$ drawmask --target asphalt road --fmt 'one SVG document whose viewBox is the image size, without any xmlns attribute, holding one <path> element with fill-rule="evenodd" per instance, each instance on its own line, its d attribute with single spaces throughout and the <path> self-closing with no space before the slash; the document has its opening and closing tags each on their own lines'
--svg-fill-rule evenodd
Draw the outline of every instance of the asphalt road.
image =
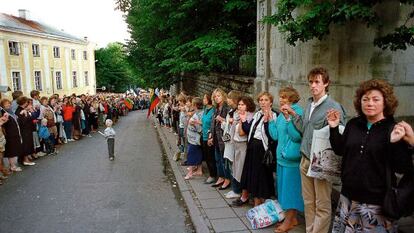
<svg viewBox="0 0 414 233">
<path fill-rule="evenodd" d="M 106 140 L 98 134 L 93 134 L 93 138 L 84 138 L 77 142 L 72 142 L 63 146 L 57 156 L 47 156 L 36 161 L 37 165 L 33 167 L 25 168 L 23 172 L 12 175 L 6 183 L 0 187 L 0 233 L 11 232 L 16 233 L 21 232 L 40 233 L 57 232 L 68 233 L 97 233 L 176 232 L 183 233 L 192 231 L 185 209 L 166 175 L 160 146 L 154 128 L 146 118 L 146 114 L 141 112 L 132 112 L 127 117 L 123 117 L 115 127 L 117 134 L 115 145 L 115 161 L 108 161 Z"/>
</svg>

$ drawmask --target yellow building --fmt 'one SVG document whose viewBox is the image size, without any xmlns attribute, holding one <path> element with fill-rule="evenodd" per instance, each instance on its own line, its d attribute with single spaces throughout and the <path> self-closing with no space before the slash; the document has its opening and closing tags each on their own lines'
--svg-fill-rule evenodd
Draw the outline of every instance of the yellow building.
<svg viewBox="0 0 414 233">
<path fill-rule="evenodd" d="M 80 94 L 96 94 L 96 88 L 95 63 L 94 51 L 96 45 L 88 41 L 87 38 L 81 39 L 49 26 L 43 23 L 31 20 L 27 10 L 19 10 L 19 17 L 6 14 L 0 13 L 0 85 L 10 87 L 11 91 L 20 90 L 28 97 L 31 90 L 39 90 L 42 96 L 49 96 L 56 93 L 60 95 L 69 95 L 73 93 Z M 11 92 L 2 95 L 11 96 Z"/>
</svg>

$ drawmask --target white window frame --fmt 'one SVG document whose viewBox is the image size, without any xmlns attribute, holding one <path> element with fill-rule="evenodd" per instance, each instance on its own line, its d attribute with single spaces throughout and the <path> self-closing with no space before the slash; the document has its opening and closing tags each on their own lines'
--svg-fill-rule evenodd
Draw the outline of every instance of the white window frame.
<svg viewBox="0 0 414 233">
<path fill-rule="evenodd" d="M 54 58 L 60 58 L 60 47 L 56 46 L 54 46 L 53 49 Z"/>
<path fill-rule="evenodd" d="M 87 57 L 87 51 L 83 51 L 83 56 L 84 60 L 88 60 Z"/>
<path fill-rule="evenodd" d="M 20 55 L 20 49 L 19 42 L 15 41 L 8 41 L 9 50 L 9 54 L 12 55 L 16 55 L 16 56 Z"/>
<path fill-rule="evenodd" d="M 22 83 L 21 72 L 19 71 L 12 71 L 11 74 L 13 89 L 13 91 L 21 91 L 22 89 Z M 14 74 L 18 74 L 17 78 L 16 76 L 15 78 Z"/>
<path fill-rule="evenodd" d="M 43 90 L 42 87 L 42 80 L 41 71 L 37 70 L 35 71 L 34 72 L 34 78 L 35 90 L 41 91 Z"/>
<path fill-rule="evenodd" d="M 74 88 L 78 87 L 77 78 L 77 72 L 76 71 L 72 71 L 72 83 Z"/>
<path fill-rule="evenodd" d="M 62 82 L 62 72 L 60 71 L 55 71 L 55 77 L 56 85 L 56 89 L 59 90 L 63 89 Z"/>
<path fill-rule="evenodd" d="M 38 44 L 32 44 L 32 51 L 33 57 L 40 57 L 40 45 Z"/>
<path fill-rule="evenodd" d="M 85 86 L 89 86 L 89 82 L 88 71 L 84 71 L 84 76 Z"/>
<path fill-rule="evenodd" d="M 76 60 L 76 50 L 75 49 L 71 49 L 71 58 L 72 60 Z"/>
</svg>

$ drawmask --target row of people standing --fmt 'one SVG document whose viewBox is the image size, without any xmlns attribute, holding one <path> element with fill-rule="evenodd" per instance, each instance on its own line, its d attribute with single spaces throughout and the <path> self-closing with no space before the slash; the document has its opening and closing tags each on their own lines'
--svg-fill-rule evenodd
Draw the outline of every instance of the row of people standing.
<svg viewBox="0 0 414 233">
<path fill-rule="evenodd" d="M 332 203 L 331 197 L 332 185 L 329 181 L 308 176 L 314 130 L 330 127 L 330 139 L 334 152 L 342 157 L 341 179 L 342 183 L 341 195 L 333 226 L 333 232 L 397 232 L 396 219 L 391 219 L 382 212 L 382 202 L 387 191 L 387 183 L 386 166 L 392 166 L 392 170 L 407 176 L 413 176 L 412 152 L 410 148 L 414 143 L 414 136 L 411 126 L 404 122 L 396 123 L 393 116 L 398 105 L 392 86 L 388 82 L 381 80 L 369 80 L 361 83 L 354 98 L 354 106 L 358 115 L 345 124 L 345 109 L 328 94 L 330 80 L 327 70 L 319 67 L 311 70 L 307 78 L 311 95 L 303 109 L 298 103 L 300 96 L 297 90 L 291 87 L 282 88 L 278 93 L 279 101 L 279 111 L 273 111 L 273 96 L 267 92 L 260 93 L 257 100 L 260 109 L 256 113 L 253 99 L 234 90 L 227 94 L 222 89 L 216 89 L 210 97 L 204 94 L 204 109 L 200 111 L 200 99 L 180 95 L 177 100 L 180 111 L 178 122 L 179 141 L 179 152 L 183 152 L 183 141 L 188 143 L 187 160 L 183 165 L 188 165 L 188 172 L 185 178 L 189 179 L 194 175 L 201 175 L 201 158 L 206 161 L 209 175 L 205 183 L 221 189 L 232 188 L 226 195 L 227 198 L 237 198 L 233 203 L 234 207 L 248 203 L 249 198 L 253 199 L 255 206 L 276 195 L 286 213 L 286 219 L 275 227 L 275 232 L 287 232 L 298 224 L 296 216 L 298 211 L 305 213 L 306 232 L 322 233 L 329 231 L 331 225 Z M 267 149 L 275 149 L 277 169 L 271 168 L 262 162 Z M 338 130 L 338 125 L 345 125 L 345 132 L 341 135 Z M 273 177 L 273 172 L 277 172 L 276 189 Z M 365 211 L 370 211 L 374 215 L 366 215 Z M 200 140 L 192 138 L 198 135 Z M 194 150 L 194 144 L 199 148 Z"/>
<path fill-rule="evenodd" d="M 18 165 L 27 166 L 31 166 L 36 165 L 35 160 L 46 155 L 56 155 L 58 152 L 55 146 L 80 139 L 82 137 L 91 137 L 90 133 L 98 131 L 98 123 L 108 119 L 116 119 L 118 115 L 122 115 L 122 108 L 123 98 L 112 96 L 97 96 L 75 95 L 59 97 L 58 95 L 53 95 L 49 97 L 40 97 L 40 92 L 35 90 L 30 93 L 30 98 L 25 96 L 19 91 L 13 92 L 11 101 L 5 98 L 0 101 L 0 109 L 1 113 L 0 120 L 0 164 L 1 180 L 5 179 L 13 172 L 19 172 L 23 169 Z M 3 157 L 8 159 L 3 162 Z"/>
</svg>

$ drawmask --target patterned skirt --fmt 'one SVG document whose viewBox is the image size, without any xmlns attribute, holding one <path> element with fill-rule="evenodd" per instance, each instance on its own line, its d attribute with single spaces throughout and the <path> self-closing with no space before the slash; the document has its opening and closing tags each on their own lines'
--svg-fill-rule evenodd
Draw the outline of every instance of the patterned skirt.
<svg viewBox="0 0 414 233">
<path fill-rule="evenodd" d="M 382 215 L 381 206 L 377 205 L 367 204 L 349 200 L 349 199 L 341 194 L 340 197 L 334 220 L 333 225 L 332 233 L 397 233 L 397 221 L 393 221 L 389 219 Z"/>
</svg>

